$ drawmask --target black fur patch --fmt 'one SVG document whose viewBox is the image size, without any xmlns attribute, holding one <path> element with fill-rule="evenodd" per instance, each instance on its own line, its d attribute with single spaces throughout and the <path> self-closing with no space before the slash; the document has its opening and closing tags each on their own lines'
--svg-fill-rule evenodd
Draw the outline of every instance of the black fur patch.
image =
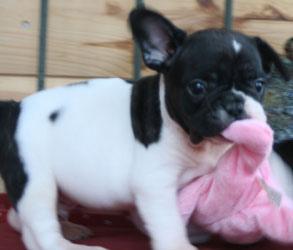
<svg viewBox="0 0 293 250">
<path fill-rule="evenodd" d="M 281 157 L 292 169 L 293 171 L 293 138 L 291 139 L 285 140 L 278 143 L 274 144 L 274 149 Z"/>
<path fill-rule="evenodd" d="M 52 112 L 49 116 L 49 120 L 52 122 L 55 122 L 58 118 L 60 114 L 60 111 L 56 111 Z"/>
<path fill-rule="evenodd" d="M 147 147 L 149 144 L 159 141 L 162 124 L 162 120 L 160 108 L 159 91 L 159 75 L 142 78 L 138 81 L 134 83 L 132 91 L 131 102 L 131 115 L 133 132 L 136 139 L 138 140 Z"/>
<path fill-rule="evenodd" d="M 0 167 L 0 173 L 4 181 L 7 192 L 12 205 L 16 208 L 18 200 L 20 199 L 23 193 L 25 185 L 26 185 L 28 178 L 25 172 L 24 173 L 23 165 L 19 156 L 17 144 L 15 140 L 15 133 L 18 119 L 20 112 L 20 103 L 12 101 L 6 102 L 2 101 L 4 102 L 0 102 Z"/>
<path fill-rule="evenodd" d="M 133 80 L 127 79 L 123 79 L 124 81 L 130 84 L 133 84 L 135 82 Z"/>
</svg>

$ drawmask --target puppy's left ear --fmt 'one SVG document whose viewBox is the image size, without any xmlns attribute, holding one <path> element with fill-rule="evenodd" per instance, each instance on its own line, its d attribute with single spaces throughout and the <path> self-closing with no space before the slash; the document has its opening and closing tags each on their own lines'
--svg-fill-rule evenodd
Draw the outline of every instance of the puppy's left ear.
<svg viewBox="0 0 293 250">
<path fill-rule="evenodd" d="M 256 46 L 260 54 L 262 62 L 263 67 L 266 73 L 270 73 L 272 65 L 274 64 L 276 68 L 280 73 L 285 80 L 287 81 L 290 79 L 289 74 L 286 69 L 278 54 L 276 52 L 269 44 L 260 38 L 259 37 L 255 37 L 252 39 L 254 39 Z"/>
<path fill-rule="evenodd" d="M 176 52 L 182 44 L 186 37 L 186 33 L 182 30 L 178 28 L 170 21 L 159 13 L 148 9 L 143 8 L 141 9 L 135 9 L 130 13 L 129 18 L 129 23 L 132 31 L 133 37 L 136 41 L 141 49 L 144 61 L 146 65 L 150 68 L 160 72 L 164 71 L 169 65 L 172 59 Z"/>
</svg>

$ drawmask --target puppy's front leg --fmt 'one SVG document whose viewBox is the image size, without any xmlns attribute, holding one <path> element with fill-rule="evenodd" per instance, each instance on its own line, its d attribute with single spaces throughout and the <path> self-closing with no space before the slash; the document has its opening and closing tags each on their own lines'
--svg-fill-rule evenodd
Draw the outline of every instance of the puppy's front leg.
<svg viewBox="0 0 293 250">
<path fill-rule="evenodd" d="M 190 244 L 187 237 L 186 229 L 177 207 L 176 188 L 166 185 L 160 184 L 162 185 L 149 186 L 138 191 L 136 197 L 136 205 L 151 239 L 153 250 L 194 250 L 198 249 Z"/>
</svg>

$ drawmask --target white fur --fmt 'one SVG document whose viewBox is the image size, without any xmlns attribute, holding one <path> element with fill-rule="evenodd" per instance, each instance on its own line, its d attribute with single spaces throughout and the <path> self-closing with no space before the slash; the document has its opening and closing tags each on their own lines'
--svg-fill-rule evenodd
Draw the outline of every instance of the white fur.
<svg viewBox="0 0 293 250">
<path fill-rule="evenodd" d="M 269 160 L 273 175 L 276 181 L 281 185 L 282 189 L 282 190 L 289 198 L 293 199 L 293 176 L 288 165 L 285 163 L 283 161 L 274 151 L 270 156 Z"/>
<path fill-rule="evenodd" d="M 244 109 L 248 117 L 259 120 L 265 122 L 267 121 L 267 118 L 264 110 L 261 104 L 250 96 L 246 95 L 244 92 L 237 90 L 233 88 L 232 91 L 233 92 L 243 97 L 244 101 Z"/>
<path fill-rule="evenodd" d="M 19 151 L 29 180 L 23 196 L 19 202 L 18 209 L 25 243 L 28 249 L 51 250 L 83 250 L 88 248 L 70 243 L 63 238 L 56 214 L 56 198 L 57 186 L 66 194 L 83 205 L 95 208 L 124 209 L 131 205 L 135 204 L 151 237 L 153 248 L 157 250 L 191 250 L 195 248 L 188 243 L 185 227 L 177 209 L 176 193 L 179 187 L 195 177 L 206 173 L 213 169 L 219 157 L 228 149 L 212 141 L 205 141 L 196 147 L 192 147 L 186 134 L 169 116 L 166 110 L 164 98 L 164 83 L 160 82 L 160 96 L 163 125 L 159 142 L 150 145 L 146 148 L 134 138 L 131 125 L 130 108 L 131 85 L 127 84 L 119 78 L 92 80 L 87 84 L 58 88 L 41 92 L 27 98 L 22 103 L 20 116 L 16 136 L 19 147 Z M 49 120 L 49 115 L 56 110 L 61 112 L 55 123 Z M 102 250 L 98 247 L 91 247 L 92 250 Z"/>
<path fill-rule="evenodd" d="M 238 53 L 239 53 L 242 47 L 242 46 L 239 42 L 234 39 L 232 41 L 232 45 L 234 49 L 235 52 Z"/>
</svg>

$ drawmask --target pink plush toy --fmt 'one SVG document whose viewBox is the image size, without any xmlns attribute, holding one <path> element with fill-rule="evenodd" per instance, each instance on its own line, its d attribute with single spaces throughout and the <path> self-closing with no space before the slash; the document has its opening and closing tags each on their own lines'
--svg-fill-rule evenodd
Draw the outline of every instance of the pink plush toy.
<svg viewBox="0 0 293 250">
<path fill-rule="evenodd" d="M 179 204 L 181 212 L 186 222 L 194 223 L 208 232 L 214 233 L 219 235 L 228 241 L 236 243 L 253 243 L 264 237 L 274 240 L 286 243 L 293 243 L 293 202 L 284 193 L 273 178 L 268 161 L 268 157 L 271 151 L 273 139 L 273 133 L 269 126 L 264 123 L 250 119 L 235 122 L 222 133 L 224 137 L 234 143 L 227 153 L 220 160 L 216 168 L 212 173 L 198 178 L 182 189 L 179 193 Z"/>
</svg>

